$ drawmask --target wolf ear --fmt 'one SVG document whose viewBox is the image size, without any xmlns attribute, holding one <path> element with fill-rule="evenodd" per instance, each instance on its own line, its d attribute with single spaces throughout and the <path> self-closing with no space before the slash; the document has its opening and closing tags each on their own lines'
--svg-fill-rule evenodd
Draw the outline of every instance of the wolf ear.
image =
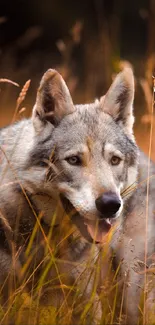
<svg viewBox="0 0 155 325">
<path fill-rule="evenodd" d="M 133 115 L 133 111 L 134 89 L 134 78 L 132 70 L 130 68 L 126 68 L 116 76 L 116 77 L 110 88 L 105 96 L 101 98 L 100 102 L 102 110 L 106 113 L 110 114 L 116 122 L 121 123 L 124 128 L 125 132 L 130 135 L 132 135 L 134 119 Z"/>
<path fill-rule="evenodd" d="M 36 101 L 33 111 L 33 115 L 32 115 L 34 126 L 37 130 L 41 129 L 47 121 L 54 125 L 57 125 L 64 116 L 69 114 L 75 111 L 75 108 L 72 101 L 69 91 L 65 82 L 59 73 L 55 70 L 49 69 L 43 76 L 41 80 L 39 89 L 38 89 Z"/>
</svg>

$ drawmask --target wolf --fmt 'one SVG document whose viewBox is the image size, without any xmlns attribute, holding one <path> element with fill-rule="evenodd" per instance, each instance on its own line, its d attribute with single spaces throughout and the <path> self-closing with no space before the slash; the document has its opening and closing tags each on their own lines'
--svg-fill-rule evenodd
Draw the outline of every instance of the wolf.
<svg viewBox="0 0 155 325">
<path fill-rule="evenodd" d="M 100 273 L 106 274 L 106 262 L 101 265 L 101 272 L 97 272 L 100 261 L 99 257 L 104 247 L 108 235 L 113 231 L 110 250 L 114 252 L 116 269 L 121 262 L 120 273 L 125 285 L 124 306 L 128 324 L 136 324 L 138 320 L 139 304 L 145 285 L 146 267 L 152 267 L 155 240 L 154 229 L 155 220 L 154 216 L 155 204 L 153 198 L 155 186 L 152 180 L 155 173 L 155 167 L 153 163 L 149 163 L 149 176 L 147 171 L 148 159 L 137 147 L 133 133 L 134 118 L 133 113 L 134 89 L 134 77 L 131 69 L 127 68 L 117 75 L 106 95 L 90 104 L 74 105 L 68 88 L 62 77 L 56 70 L 50 69 L 44 74 L 41 80 L 31 118 L 22 120 L 0 130 L 0 217 L 0 282 L 5 305 L 11 292 L 26 278 L 24 287 L 37 295 L 39 287 L 39 300 L 46 305 L 53 305 L 62 310 L 62 305 L 67 315 L 67 324 L 74 323 L 80 324 L 87 323 L 96 324 L 101 321 L 101 307 L 98 297 L 98 287 L 101 283 Z M 152 287 L 148 306 L 152 306 L 154 295 Z M 74 311 L 69 321 L 69 310 L 72 311 L 75 304 Z M 149 211 L 147 200 L 149 187 Z M 44 281 L 39 282 L 39 278 L 43 275 Z"/>
</svg>

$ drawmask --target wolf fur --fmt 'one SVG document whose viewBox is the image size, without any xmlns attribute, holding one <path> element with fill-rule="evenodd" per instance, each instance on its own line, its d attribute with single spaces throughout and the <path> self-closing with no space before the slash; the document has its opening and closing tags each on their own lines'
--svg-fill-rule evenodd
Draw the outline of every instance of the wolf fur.
<svg viewBox="0 0 155 325">
<path fill-rule="evenodd" d="M 57 71 L 49 70 L 45 73 L 41 81 L 31 119 L 23 120 L 0 131 L 0 158 L 1 162 L 0 171 L 0 212 L 1 216 L 0 259 L 0 282 L 3 288 L 3 295 L 7 300 L 10 280 L 5 281 L 11 273 L 15 274 L 17 283 L 21 281 L 21 271 L 23 265 L 31 255 L 31 260 L 25 276 L 29 277 L 33 269 L 35 274 L 32 285 L 37 287 L 39 275 L 42 271 L 42 265 L 50 265 L 47 273 L 46 280 L 51 281 L 51 285 L 44 286 L 40 299 L 47 304 L 72 306 L 75 293 L 66 294 L 62 288 L 63 284 L 70 286 L 75 284 L 80 292 L 80 301 L 89 302 L 95 285 L 96 294 L 90 308 L 93 315 L 92 323 L 96 323 L 101 316 L 100 305 L 98 301 L 97 288 L 95 277 L 95 268 L 98 262 L 101 244 L 111 225 L 116 227 L 111 244 L 112 249 L 115 253 L 115 261 L 117 266 L 121 263 L 121 275 L 125 285 L 124 309 L 127 316 L 127 324 L 135 324 L 138 320 L 138 307 L 144 287 L 144 267 L 146 260 L 148 268 L 153 262 L 153 257 L 155 240 L 154 229 L 155 217 L 154 219 L 155 203 L 153 199 L 155 188 L 152 176 L 149 185 L 149 204 L 147 232 L 147 259 L 145 253 L 146 206 L 147 176 L 148 158 L 138 150 L 133 133 L 133 122 L 134 78 L 131 69 L 126 69 L 116 77 L 106 95 L 94 103 L 82 105 L 74 105 L 68 89 L 63 79 Z M 103 198 L 106 193 L 111 200 L 111 193 L 120 202 L 117 213 L 105 215 L 98 206 L 97 201 L 100 197 L 104 212 L 104 202 Z M 82 317 L 86 316 L 79 307 L 74 319 L 80 324 Z M 38 222 L 37 234 L 32 242 L 30 249 L 28 249 L 29 240 Z M 56 248 L 57 267 L 54 262 L 52 248 Z M 151 161 L 150 166 L 150 176 L 154 175 L 155 167 Z M 152 305 L 154 295 L 153 288 L 150 295 L 149 306 Z M 53 231 L 48 245 L 46 240 L 52 227 Z M 32 280 L 27 283 L 31 289 Z M 66 237 L 66 231 L 71 233 Z M 96 282 L 101 282 L 99 276 Z M 87 315 L 89 320 L 90 315 L 88 310 Z M 62 273 L 61 280 L 58 275 Z"/>
</svg>

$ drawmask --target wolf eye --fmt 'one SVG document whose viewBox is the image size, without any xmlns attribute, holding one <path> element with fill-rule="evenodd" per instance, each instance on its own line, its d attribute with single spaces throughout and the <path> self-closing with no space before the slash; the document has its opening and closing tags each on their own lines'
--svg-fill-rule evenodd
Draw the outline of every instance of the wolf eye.
<svg viewBox="0 0 155 325">
<path fill-rule="evenodd" d="M 111 161 L 111 165 L 115 166 L 114 165 L 116 166 L 117 164 L 118 166 L 121 161 L 121 158 L 120 158 L 117 156 L 112 156 L 110 163 Z"/>
<path fill-rule="evenodd" d="M 75 166 L 80 165 L 81 165 L 81 159 L 77 156 L 71 156 L 65 159 L 70 165 L 77 165 Z"/>
</svg>

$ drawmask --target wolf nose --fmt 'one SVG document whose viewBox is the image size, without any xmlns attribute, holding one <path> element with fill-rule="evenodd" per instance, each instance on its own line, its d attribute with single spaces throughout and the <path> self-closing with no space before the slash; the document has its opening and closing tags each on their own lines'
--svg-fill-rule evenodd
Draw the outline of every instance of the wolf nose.
<svg viewBox="0 0 155 325">
<path fill-rule="evenodd" d="M 103 216 L 103 218 L 106 218 L 113 217 L 113 216 L 119 209 L 121 205 L 121 202 L 119 198 L 116 194 L 111 192 L 106 192 L 108 193 L 105 193 L 97 199 L 96 199 L 95 203 L 98 210 Z"/>
</svg>

